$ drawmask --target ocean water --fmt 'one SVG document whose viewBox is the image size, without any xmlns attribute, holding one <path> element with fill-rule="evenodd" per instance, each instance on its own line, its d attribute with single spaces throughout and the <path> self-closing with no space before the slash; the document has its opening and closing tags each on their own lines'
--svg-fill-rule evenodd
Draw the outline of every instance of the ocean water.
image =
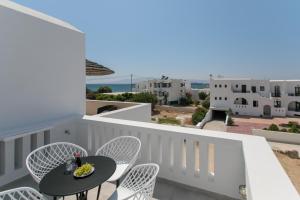
<svg viewBox="0 0 300 200">
<path fill-rule="evenodd" d="M 111 88 L 113 92 L 130 92 L 131 90 L 131 85 L 129 84 L 86 84 L 86 87 L 91 90 L 93 91 L 97 91 L 99 87 L 106 86 L 110 87 Z M 192 88 L 198 89 L 207 88 L 208 86 L 208 84 L 206 83 L 193 83 L 191 84 Z M 133 87 L 134 89 L 134 85 L 133 83 Z"/>
</svg>

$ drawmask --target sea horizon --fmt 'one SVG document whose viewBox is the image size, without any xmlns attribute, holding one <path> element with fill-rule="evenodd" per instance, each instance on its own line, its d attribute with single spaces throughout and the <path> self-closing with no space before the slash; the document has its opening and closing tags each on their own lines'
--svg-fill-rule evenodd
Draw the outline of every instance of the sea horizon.
<svg viewBox="0 0 300 200">
<path fill-rule="evenodd" d="M 108 84 L 102 83 L 94 83 L 92 84 L 88 83 L 87 82 L 86 87 L 92 91 L 97 91 L 99 87 L 107 86 L 111 88 L 112 90 L 112 92 L 130 92 L 131 90 L 131 84 L 120 84 L 122 83 L 116 84 L 117 83 L 113 84 L 106 83 Z M 192 90 L 193 89 L 199 89 L 208 88 L 208 83 L 191 83 Z M 132 88 L 134 88 L 135 84 L 132 84 Z"/>
</svg>

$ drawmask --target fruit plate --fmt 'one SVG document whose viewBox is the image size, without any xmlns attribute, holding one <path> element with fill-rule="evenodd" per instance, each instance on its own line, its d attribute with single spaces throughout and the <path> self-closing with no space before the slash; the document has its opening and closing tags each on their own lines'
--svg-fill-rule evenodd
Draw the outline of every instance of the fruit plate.
<svg viewBox="0 0 300 200">
<path fill-rule="evenodd" d="M 89 173 L 79 176 L 76 176 L 75 173 L 76 169 L 73 173 L 73 176 L 76 178 L 84 178 L 92 174 L 95 170 L 95 169 L 93 166 L 91 170 Z"/>
</svg>

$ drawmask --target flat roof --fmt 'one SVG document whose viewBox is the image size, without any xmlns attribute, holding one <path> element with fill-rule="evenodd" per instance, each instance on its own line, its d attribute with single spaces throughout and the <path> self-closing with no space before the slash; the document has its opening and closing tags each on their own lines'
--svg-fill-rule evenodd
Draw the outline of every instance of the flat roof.
<svg viewBox="0 0 300 200">
<path fill-rule="evenodd" d="M 0 0 L 0 6 L 19 12 L 24 14 L 29 15 L 47 22 L 66 28 L 82 33 L 82 31 L 81 31 L 74 26 L 66 22 L 56 18 L 50 16 L 43 13 L 29 8 L 13 2 L 9 0 Z"/>
</svg>

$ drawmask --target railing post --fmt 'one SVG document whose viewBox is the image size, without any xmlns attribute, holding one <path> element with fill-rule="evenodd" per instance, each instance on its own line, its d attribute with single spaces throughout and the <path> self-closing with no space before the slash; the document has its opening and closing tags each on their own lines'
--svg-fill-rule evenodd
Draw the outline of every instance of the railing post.
<svg viewBox="0 0 300 200">
<path fill-rule="evenodd" d="M 5 141 L 4 147 L 5 161 L 4 159 L 5 164 L 5 168 L 4 173 L 7 174 L 8 174 L 14 171 L 14 149 L 15 151 L 14 144 L 14 140 L 8 140 L 10 141 Z"/>
</svg>

